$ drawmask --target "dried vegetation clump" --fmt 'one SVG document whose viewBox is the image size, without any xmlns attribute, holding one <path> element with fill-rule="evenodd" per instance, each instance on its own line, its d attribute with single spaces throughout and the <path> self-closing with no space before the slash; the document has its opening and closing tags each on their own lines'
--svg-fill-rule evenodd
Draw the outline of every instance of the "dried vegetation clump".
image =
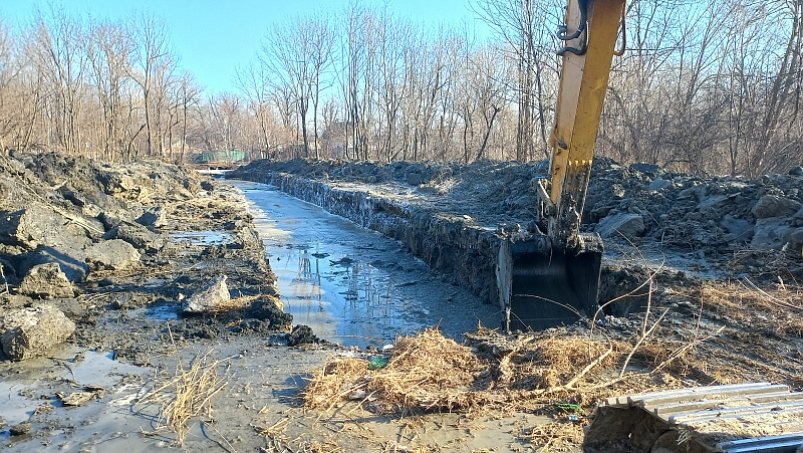
<svg viewBox="0 0 803 453">
<path fill-rule="evenodd" d="M 540 338 L 536 336 L 524 337 L 511 351 L 500 358 L 498 366 L 498 378 L 497 386 L 501 385 L 508 388 L 521 389 L 547 389 L 559 387 L 571 381 L 579 371 L 592 364 L 596 367 L 597 372 L 610 372 L 616 364 L 616 358 L 625 346 L 619 343 L 610 343 L 590 335 L 583 336 L 571 334 L 566 336 L 545 336 Z M 613 353 L 615 348 L 617 354 Z"/>
<path fill-rule="evenodd" d="M 165 432 L 173 432 L 176 436 L 175 441 L 176 445 L 183 445 L 189 430 L 189 423 L 191 419 L 200 415 L 206 410 L 210 410 L 213 397 L 223 390 L 227 383 L 226 379 L 222 378 L 218 375 L 219 361 L 214 360 L 210 361 L 208 355 L 203 357 L 197 357 L 190 363 L 189 367 L 185 367 L 179 362 L 175 374 L 161 385 L 150 392 L 140 399 L 139 403 L 143 405 L 141 411 L 152 405 L 158 405 L 157 426 L 155 431 L 147 434 L 154 435 L 161 434 Z"/>
<path fill-rule="evenodd" d="M 803 308 L 801 293 L 781 284 L 778 288 L 762 290 L 743 281 L 727 284 L 711 283 L 658 292 L 650 285 L 651 295 L 643 311 L 624 317 L 608 317 L 603 325 L 576 326 L 510 335 L 484 329 L 467 336 L 464 346 L 444 337 L 436 330 L 430 329 L 411 337 L 400 338 L 390 354 L 386 368 L 371 370 L 367 359 L 336 357 L 315 373 L 305 391 L 305 407 L 320 410 L 334 409 L 352 400 L 371 410 L 386 413 L 422 413 L 436 411 L 471 411 L 489 409 L 531 409 L 554 413 L 555 402 L 579 403 L 586 415 L 596 402 L 609 396 L 671 388 L 689 384 L 708 385 L 763 380 L 798 385 L 803 368 L 793 349 L 803 327 L 800 315 Z"/>
<path fill-rule="evenodd" d="M 437 329 L 428 329 L 414 336 L 400 338 L 393 349 L 385 368 L 371 370 L 367 359 L 335 357 L 313 375 L 304 393 L 306 407 L 321 410 L 333 409 L 348 400 L 359 401 L 372 410 L 384 413 L 422 413 L 436 411 L 466 411 L 482 409 L 520 406 L 536 395 L 542 403 L 560 398 L 559 393 L 591 385 L 602 376 L 611 376 L 622 356 L 623 345 L 575 335 L 562 337 L 551 334 L 527 334 L 505 344 L 505 336 L 483 328 L 469 337 L 469 345 L 463 345 L 444 337 Z"/>
<path fill-rule="evenodd" d="M 334 358 L 315 374 L 305 392 L 305 405 L 310 408 L 331 409 L 345 399 L 370 401 L 381 412 L 403 412 L 409 409 L 425 411 L 466 409 L 470 407 L 477 390 L 477 383 L 485 366 L 471 349 L 443 336 L 436 329 L 428 329 L 413 337 L 403 337 L 399 339 L 385 368 L 371 371 L 367 360 L 352 358 Z"/>
</svg>

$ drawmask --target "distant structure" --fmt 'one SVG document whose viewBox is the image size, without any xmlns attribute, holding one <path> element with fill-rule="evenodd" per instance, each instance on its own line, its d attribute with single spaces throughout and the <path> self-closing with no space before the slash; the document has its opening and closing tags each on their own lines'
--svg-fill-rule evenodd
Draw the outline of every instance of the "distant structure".
<svg viewBox="0 0 803 453">
<path fill-rule="evenodd" d="M 237 165 L 246 161 L 246 152 L 239 150 L 208 150 L 196 154 L 192 156 L 192 163 L 200 167 L 205 167 L 211 170 L 229 169 Z"/>
</svg>

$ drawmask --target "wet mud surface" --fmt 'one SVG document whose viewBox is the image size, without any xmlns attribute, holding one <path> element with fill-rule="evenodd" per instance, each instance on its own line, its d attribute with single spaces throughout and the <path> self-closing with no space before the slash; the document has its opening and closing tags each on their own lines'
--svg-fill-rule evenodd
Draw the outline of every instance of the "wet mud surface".
<svg viewBox="0 0 803 453">
<path fill-rule="evenodd" d="M 160 429 L 158 405 L 142 403 L 144 398 L 180 368 L 200 357 L 219 361 L 218 371 L 227 386 L 215 399 L 214 410 L 192 420 L 184 450 L 258 451 L 270 445 L 261 430 L 283 420 L 293 420 L 285 435 L 299 448 L 338 443 L 359 451 L 383 451 L 383 445 L 436 445 L 466 442 L 454 427 L 466 422 L 462 415 L 421 421 L 414 426 L 394 417 L 378 417 L 357 407 L 346 420 L 339 416 L 325 420 L 300 408 L 300 395 L 310 374 L 334 354 L 369 355 L 349 347 L 383 348 L 398 336 L 438 324 L 452 338 L 496 320 L 497 309 L 433 273 L 399 243 L 258 183 L 217 183 L 174 168 L 145 165 L 108 170 L 87 162 L 46 155 L 6 161 L 15 173 L 1 181 L 7 191 L 0 207 L 8 213 L 28 212 L 26 204 L 35 199 L 42 216 L 54 211 L 80 228 L 39 232 L 39 223 L 20 223 L 0 244 L 0 258 L 7 290 L 2 291 L 2 310 L 44 306 L 52 307 L 74 326 L 64 343 L 36 349 L 35 356 L 18 361 L 0 359 L 0 447 L 5 451 L 152 451 L 175 448 L 175 434 Z M 516 440 L 524 419 L 519 416 L 501 421 L 488 419 L 487 432 L 466 444 L 497 449 Z M 224 275 L 228 297 L 206 313 L 188 315 L 183 312 L 188 300 Z M 87 250 L 118 240 L 125 242 L 128 261 L 81 265 Z M 70 254 L 67 260 L 52 259 L 36 277 L 23 263 L 43 247 Z M 335 436 L 342 429 L 359 429 L 361 436 Z M 495 428 L 500 422 L 510 427 L 510 434 L 499 436 Z M 171 174 L 153 184 L 155 171 Z M 24 293 L 26 278 L 37 291 Z"/>
<path fill-rule="evenodd" d="M 277 275 L 279 293 L 286 312 L 293 314 L 295 324 L 309 325 L 318 337 L 347 346 L 382 346 L 391 342 L 400 334 L 407 335 L 438 324 L 446 335 L 456 338 L 477 328 L 478 323 L 495 328 L 500 315 L 496 306 L 485 304 L 470 292 L 434 276 L 422 261 L 411 256 L 400 242 L 390 240 L 375 232 L 362 228 L 343 218 L 329 214 L 317 206 L 301 201 L 263 184 L 231 181 L 244 192 L 258 232 L 263 239 L 273 272 Z"/>
<path fill-rule="evenodd" d="M 0 262 L 4 280 L 0 290 L 1 327 L 11 332 L 7 314 L 41 316 L 28 309 L 49 305 L 64 315 L 47 318 L 71 334 L 65 339 L 44 335 L 29 337 L 61 344 L 26 350 L 21 360 L 0 359 L 0 449 L 7 451 L 144 451 L 177 450 L 175 433 L 160 429 L 158 405 L 144 402 L 146 396 L 194 359 L 212 360 L 224 386 L 207 409 L 190 421 L 184 451 L 534 451 L 532 428 L 555 421 L 552 402 L 526 410 L 479 413 L 379 415 L 357 400 L 321 413 L 302 408 L 302 393 L 312 374 L 333 357 L 374 359 L 395 337 L 435 325 L 455 340 L 481 323 L 496 328 L 499 314 L 494 299 L 493 265 L 499 237 L 532 221 L 533 199 L 528 182 L 542 171 L 538 165 L 478 164 L 470 168 L 437 164 L 396 164 L 382 169 L 372 164 L 260 164 L 233 175 L 259 182 L 217 183 L 176 167 L 155 163 L 116 167 L 48 155 L 2 160 L 0 212 L 10 220 L 0 228 Z M 619 299 L 615 309 L 596 324 L 569 326 L 572 336 L 596 329 L 614 341 L 641 345 L 630 366 L 638 371 L 663 363 L 679 350 L 685 354 L 657 375 L 651 386 L 703 385 L 761 379 L 801 388 L 801 292 L 792 283 L 801 266 L 797 230 L 803 226 L 799 175 L 784 175 L 751 182 L 725 178 L 706 181 L 649 168 L 627 168 L 603 161 L 590 191 L 586 229 L 602 233 L 607 243 L 601 300 Z M 524 334 L 509 336 L 497 332 L 474 349 L 509 355 L 506 345 L 538 344 Z M 537 352 L 516 346 L 510 370 L 537 371 Z M 218 295 L 209 311 L 187 316 L 184 306 L 199 293 Z M 638 332 L 655 322 L 655 336 L 640 342 Z M 557 339 L 565 331 L 545 332 Z M 579 420 L 569 424 L 583 432 Z M 650 288 L 627 296 L 635 288 Z"/>
</svg>

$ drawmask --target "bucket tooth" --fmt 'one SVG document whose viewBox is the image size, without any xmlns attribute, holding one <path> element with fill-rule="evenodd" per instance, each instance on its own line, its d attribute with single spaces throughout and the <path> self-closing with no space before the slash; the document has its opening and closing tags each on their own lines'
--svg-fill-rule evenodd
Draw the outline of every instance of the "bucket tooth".
<svg viewBox="0 0 803 453">
<path fill-rule="evenodd" d="M 537 235 L 524 239 L 515 239 L 503 241 L 500 248 L 496 272 L 500 304 L 505 313 L 505 325 L 507 329 L 543 329 L 563 324 L 572 324 L 580 318 L 593 316 L 598 307 L 598 296 L 602 251 L 602 241 L 597 234 L 582 234 L 577 237 L 577 246 L 573 248 L 560 248 L 553 246 L 547 235 Z"/>
</svg>

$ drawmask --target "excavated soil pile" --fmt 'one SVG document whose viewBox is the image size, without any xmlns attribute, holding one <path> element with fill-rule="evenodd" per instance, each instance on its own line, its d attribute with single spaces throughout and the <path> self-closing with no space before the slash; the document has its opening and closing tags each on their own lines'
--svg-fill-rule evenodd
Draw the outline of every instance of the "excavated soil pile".
<svg viewBox="0 0 803 453">
<path fill-rule="evenodd" d="M 728 270 L 733 259 L 739 258 L 739 271 L 771 271 L 766 262 L 764 253 L 788 252 L 795 258 L 799 258 L 803 240 L 803 169 L 796 167 L 786 175 L 772 175 L 756 180 L 733 177 L 702 178 L 663 170 L 657 166 L 646 164 L 620 165 L 609 159 L 599 158 L 594 163 L 583 220 L 585 229 L 598 231 L 603 237 L 617 243 L 632 241 L 643 247 L 659 248 L 669 254 L 691 254 L 709 259 L 724 270 Z M 397 201 L 404 208 L 436 214 L 468 216 L 470 221 L 485 227 L 516 223 L 525 224 L 535 219 L 537 200 L 531 186 L 532 181 L 545 175 L 548 166 L 546 162 L 523 164 L 480 161 L 469 165 L 398 162 L 387 164 L 299 160 L 285 162 L 257 161 L 231 175 L 236 178 L 261 176 L 270 179 L 275 175 L 286 174 L 327 183 L 334 187 L 356 190 L 369 190 L 375 196 Z M 800 260 L 787 271 L 797 276 L 803 276 Z"/>
<path fill-rule="evenodd" d="M 50 153 L 36 154 L 14 154 L 0 157 L 0 300 L 0 339 L 5 357 L 19 360 L 46 354 L 49 348 L 69 339 L 83 347 L 113 349 L 120 358 L 147 363 L 148 351 L 164 347 L 164 341 L 234 334 L 245 331 L 285 331 L 291 320 L 279 308 L 273 276 L 241 194 L 172 165 L 154 161 L 115 165 Z"/>
<path fill-rule="evenodd" d="M 794 168 L 786 175 L 771 175 L 754 181 L 736 177 L 702 178 L 665 171 L 653 165 L 636 164 L 625 167 L 605 158 L 595 162 L 581 229 L 600 233 L 606 245 L 599 301 L 604 302 L 637 289 L 656 269 L 660 280 L 743 279 L 759 285 L 797 281 L 803 277 L 801 250 L 803 246 L 803 168 Z M 549 165 L 545 162 L 526 164 L 490 162 L 476 162 L 469 165 L 395 162 L 389 164 L 294 160 L 287 162 L 257 161 L 232 173 L 230 177 L 271 184 L 286 192 L 402 242 L 434 270 L 494 304 L 498 298 L 494 274 L 500 240 L 538 223 L 537 202 L 532 182 L 544 176 Z M 630 298 L 634 306 L 644 305 L 644 298 Z M 617 313 L 626 314 L 631 309 L 622 305 Z"/>
</svg>

